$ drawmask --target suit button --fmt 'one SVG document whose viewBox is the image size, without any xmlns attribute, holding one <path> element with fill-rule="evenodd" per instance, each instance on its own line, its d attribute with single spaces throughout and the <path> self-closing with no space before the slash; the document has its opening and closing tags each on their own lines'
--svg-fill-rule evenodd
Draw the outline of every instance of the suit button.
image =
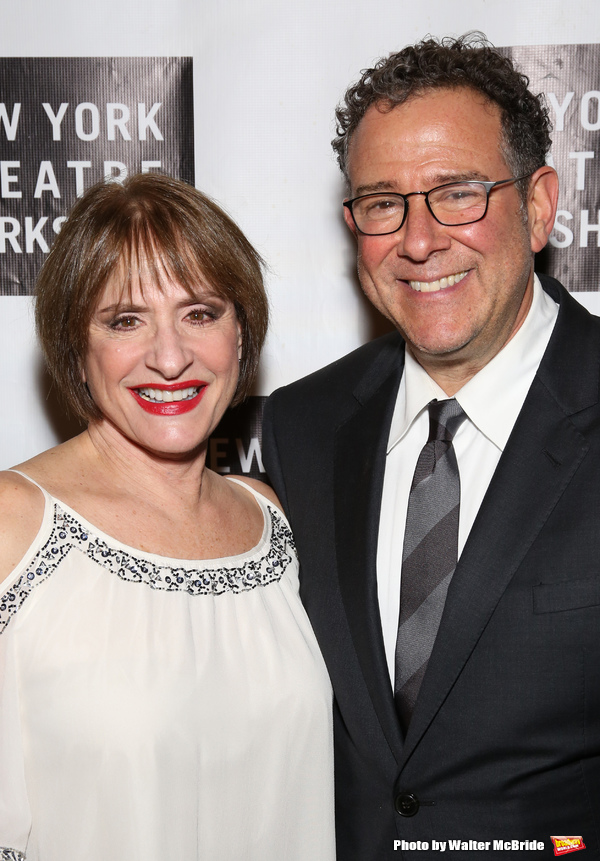
<svg viewBox="0 0 600 861">
<path fill-rule="evenodd" d="M 399 793 L 394 800 L 395 808 L 398 814 L 405 817 L 412 817 L 419 811 L 419 801 L 416 795 L 412 793 Z"/>
</svg>

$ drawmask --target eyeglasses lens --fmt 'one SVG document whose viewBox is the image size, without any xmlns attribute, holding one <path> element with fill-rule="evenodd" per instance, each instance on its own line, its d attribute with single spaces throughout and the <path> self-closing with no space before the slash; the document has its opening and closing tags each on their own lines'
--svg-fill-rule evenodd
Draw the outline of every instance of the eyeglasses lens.
<svg viewBox="0 0 600 861">
<path fill-rule="evenodd" d="M 427 196 L 430 209 L 436 219 L 442 224 L 448 226 L 472 223 L 482 218 L 485 213 L 487 201 L 487 193 L 484 185 L 473 181 L 443 185 L 429 192 Z M 353 216 L 360 231 L 370 235 L 380 235 L 397 231 L 404 220 L 406 203 L 400 195 L 381 193 L 366 196 L 355 201 L 352 207 Z"/>
</svg>

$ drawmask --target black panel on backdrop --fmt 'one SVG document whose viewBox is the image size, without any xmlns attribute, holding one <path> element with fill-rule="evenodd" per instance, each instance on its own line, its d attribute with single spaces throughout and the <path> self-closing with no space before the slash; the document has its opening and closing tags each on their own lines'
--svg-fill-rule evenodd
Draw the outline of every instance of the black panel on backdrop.
<svg viewBox="0 0 600 861">
<path fill-rule="evenodd" d="M 107 175 L 118 178 L 131 173 L 156 170 L 194 183 L 194 147 L 192 58 L 0 58 L 0 249 L 0 295 L 31 295 L 36 275 L 68 209 L 87 188 Z"/>
<path fill-rule="evenodd" d="M 553 123 L 552 165 L 558 170 L 561 186 L 558 215 L 550 242 L 536 263 L 536 269 L 557 277 L 570 291 L 598 291 L 600 283 L 600 45 L 584 45 L 523 46 L 500 49 L 515 61 L 520 70 L 529 77 L 531 90 L 545 94 Z"/>
<path fill-rule="evenodd" d="M 222 474 L 244 474 L 263 481 L 267 481 L 264 469 L 261 452 L 262 436 L 262 415 L 266 397 L 250 397 L 243 403 L 227 411 L 216 430 L 210 438 L 206 464 L 213 470 Z"/>
</svg>

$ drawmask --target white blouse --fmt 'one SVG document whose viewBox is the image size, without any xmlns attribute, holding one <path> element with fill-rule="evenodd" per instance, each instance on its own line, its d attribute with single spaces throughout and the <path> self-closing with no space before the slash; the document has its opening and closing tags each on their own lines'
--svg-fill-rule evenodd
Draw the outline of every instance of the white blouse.
<svg viewBox="0 0 600 861">
<path fill-rule="evenodd" d="M 256 498 L 264 514 L 264 533 L 254 549 L 236 556 L 199 562 L 161 557 L 126 546 L 105 534 L 43 490 L 46 511 L 36 539 L 3 588 L 0 604 L 0 860 L 8 861 L 334 861 L 331 685 L 310 624 L 298 597 L 298 565 L 292 536 L 284 516 L 273 504 L 241 482 Z"/>
</svg>

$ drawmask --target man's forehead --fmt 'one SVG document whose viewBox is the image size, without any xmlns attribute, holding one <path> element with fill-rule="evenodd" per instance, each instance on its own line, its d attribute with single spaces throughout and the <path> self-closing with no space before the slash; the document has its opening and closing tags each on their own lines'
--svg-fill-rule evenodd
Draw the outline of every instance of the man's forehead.
<svg viewBox="0 0 600 861">
<path fill-rule="evenodd" d="M 348 154 L 348 167 L 355 192 L 357 182 L 386 181 L 386 169 L 414 165 L 427 170 L 431 161 L 432 180 L 438 172 L 443 181 L 452 179 L 452 171 L 456 168 L 458 178 L 469 178 L 464 173 L 481 171 L 475 178 L 485 178 L 486 167 L 493 171 L 504 168 L 501 116 L 499 107 L 480 93 L 469 88 L 440 88 L 426 90 L 413 95 L 403 103 L 392 106 L 387 100 L 371 105 L 363 117 L 349 143 Z M 357 169 L 361 174 L 371 166 L 384 173 L 375 177 L 356 177 Z"/>
<path fill-rule="evenodd" d="M 473 113 L 482 116 L 486 115 L 492 123 L 500 123 L 501 113 L 499 106 L 483 93 L 471 87 L 435 87 L 417 90 L 399 103 L 392 102 L 388 99 L 382 99 L 373 103 L 367 110 L 356 131 L 365 123 L 375 124 L 380 120 L 385 121 L 386 116 L 391 115 L 401 121 L 406 116 L 406 123 L 414 123 L 417 116 L 423 124 L 435 120 L 455 126 L 462 119 L 466 119 L 471 126 L 473 122 Z"/>
</svg>

